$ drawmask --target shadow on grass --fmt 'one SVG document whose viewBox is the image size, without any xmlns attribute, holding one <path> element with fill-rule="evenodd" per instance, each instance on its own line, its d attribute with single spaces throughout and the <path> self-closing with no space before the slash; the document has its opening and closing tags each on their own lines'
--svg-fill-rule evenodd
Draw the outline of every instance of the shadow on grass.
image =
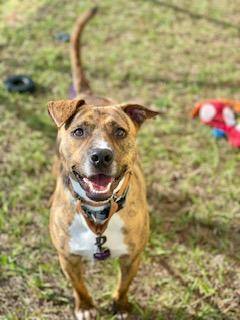
<svg viewBox="0 0 240 320">
<path fill-rule="evenodd" d="M 48 123 L 48 120 L 46 120 L 46 116 L 44 115 L 40 115 L 29 112 L 25 110 L 21 114 L 21 120 L 24 120 L 27 125 L 33 130 L 35 130 L 43 132 L 44 134 L 49 140 L 54 141 L 56 137 L 56 130 L 54 130 L 54 127 Z"/>
<path fill-rule="evenodd" d="M 189 246 L 200 246 L 207 250 L 216 254 L 224 254 L 239 263 L 240 263 L 239 251 L 240 243 L 240 224 L 234 223 L 233 225 L 225 223 L 221 225 L 221 222 L 214 220 L 209 221 L 192 214 L 190 215 L 187 213 L 192 205 L 192 201 L 191 197 L 185 194 L 184 195 L 171 193 L 163 195 L 158 193 L 157 191 L 152 190 L 148 195 L 149 203 L 153 203 L 153 212 L 161 212 L 161 220 L 167 223 L 161 226 L 161 232 L 168 234 L 170 229 L 174 236 L 174 242 L 176 241 L 181 244 Z M 184 223 L 179 223 L 180 219 L 184 217 Z M 220 243 L 223 239 L 226 240 L 222 246 Z M 154 219 L 158 220 L 157 215 Z"/>
<path fill-rule="evenodd" d="M 152 190 L 148 196 L 149 202 L 153 204 L 153 212 L 161 212 L 161 219 L 157 216 L 153 216 L 153 220 L 152 227 L 153 231 L 160 233 L 168 238 L 170 233 L 173 238 L 172 242 L 185 245 L 191 249 L 194 247 L 201 247 L 205 250 L 215 254 L 223 254 L 231 259 L 236 263 L 240 263 L 239 251 L 240 243 L 240 224 L 227 227 L 216 221 L 207 221 L 191 215 L 185 220 L 183 224 L 179 223 L 179 218 L 188 215 L 186 213 L 192 204 L 191 198 L 187 195 L 174 195 L 174 193 L 163 195 L 159 195 L 156 191 Z M 214 310 L 219 319 L 231 319 L 225 314 L 223 314 L 218 305 L 214 300 L 215 295 L 207 295 L 202 293 L 197 287 L 193 288 L 191 284 L 183 276 L 177 269 L 172 266 L 168 257 L 160 256 L 154 258 L 167 272 L 167 273 L 183 287 L 190 290 L 195 297 L 194 309 L 198 308 L 198 305 L 203 301 L 211 306 Z M 175 310 L 168 310 L 165 314 L 159 313 L 159 319 L 199 319 L 189 315 L 180 317 L 176 312 L 177 317 L 173 318 Z M 223 238 L 224 240 L 224 245 L 220 245 Z"/>
<path fill-rule="evenodd" d="M 44 110 L 41 108 L 40 112 L 35 109 L 31 109 L 25 108 L 25 106 L 24 102 L 19 103 L 15 103 L 6 95 L 5 94 L 4 99 L 5 103 L 4 104 L 8 109 L 8 111 L 10 111 L 14 113 L 17 118 L 25 123 L 30 129 L 42 132 L 49 141 L 50 143 L 54 141 L 55 141 L 56 135 L 56 130 L 53 125 L 52 125 L 49 117 L 47 112 L 47 108 Z M 37 102 L 37 97 L 42 95 L 47 90 L 44 88 L 40 88 L 34 93 L 33 97 L 35 98 L 36 96 L 36 100 Z"/>
<path fill-rule="evenodd" d="M 186 15 L 193 19 L 201 20 L 205 20 L 216 25 L 226 28 L 230 28 L 234 29 L 239 32 L 240 32 L 240 27 L 237 25 L 231 23 L 231 22 L 218 19 L 201 14 L 194 12 L 174 4 L 167 2 L 159 0 L 150 0 L 154 3 L 160 6 L 168 8 Z"/>
<path fill-rule="evenodd" d="M 194 309 L 197 309 L 198 305 L 199 304 L 203 301 L 211 306 L 215 311 L 215 319 L 217 315 L 220 319 L 229 320 L 231 319 L 226 316 L 226 314 L 223 314 L 218 305 L 213 301 L 213 297 L 211 296 L 206 295 L 202 294 L 198 288 L 194 288 L 190 287 L 189 283 L 182 277 L 182 275 L 167 262 L 167 259 L 159 259 L 159 263 L 168 273 L 173 278 L 181 284 L 181 286 L 186 288 L 190 290 L 195 297 L 196 299 Z M 185 318 L 186 317 L 180 318 L 181 319 L 199 319 L 199 317 L 189 316 L 189 315 Z M 179 311 L 182 311 L 178 310 L 176 315 L 178 316 L 177 318 L 171 318 L 166 317 L 161 319 L 179 319 L 179 314 L 180 316 Z M 169 309 L 167 314 L 166 315 L 170 314 L 171 315 L 177 311 L 175 310 Z M 184 311 L 183 309 L 182 312 Z"/>
</svg>

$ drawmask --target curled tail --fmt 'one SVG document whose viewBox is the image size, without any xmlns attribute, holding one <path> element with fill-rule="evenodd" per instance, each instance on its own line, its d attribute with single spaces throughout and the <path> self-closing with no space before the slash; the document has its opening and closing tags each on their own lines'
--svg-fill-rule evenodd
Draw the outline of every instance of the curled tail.
<svg viewBox="0 0 240 320">
<path fill-rule="evenodd" d="M 84 13 L 83 15 L 79 17 L 74 28 L 73 32 L 71 36 L 71 47 L 70 51 L 71 55 L 71 63 L 73 80 L 74 88 L 78 94 L 85 91 L 90 91 L 90 86 L 85 76 L 82 64 L 81 55 L 81 38 L 82 32 L 85 26 L 90 19 L 95 15 L 97 11 L 97 7 L 93 7 L 93 8 Z"/>
</svg>

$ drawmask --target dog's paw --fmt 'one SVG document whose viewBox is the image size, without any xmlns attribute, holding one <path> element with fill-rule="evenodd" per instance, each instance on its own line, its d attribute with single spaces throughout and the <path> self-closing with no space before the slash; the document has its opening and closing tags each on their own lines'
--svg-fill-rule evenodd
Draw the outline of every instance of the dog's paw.
<svg viewBox="0 0 240 320">
<path fill-rule="evenodd" d="M 127 312 L 117 312 L 115 315 L 115 319 L 118 320 L 123 320 L 128 319 L 129 313 Z"/>
<path fill-rule="evenodd" d="M 122 320 L 129 319 L 129 316 L 131 312 L 132 306 L 127 301 L 123 304 L 120 304 L 115 301 L 114 301 L 111 307 L 112 312 L 114 315 L 114 319 L 118 320 Z"/>
<path fill-rule="evenodd" d="M 81 310 L 75 311 L 75 314 L 76 320 L 95 320 L 97 317 L 97 313 L 96 309 L 89 309 L 87 310 Z"/>
</svg>

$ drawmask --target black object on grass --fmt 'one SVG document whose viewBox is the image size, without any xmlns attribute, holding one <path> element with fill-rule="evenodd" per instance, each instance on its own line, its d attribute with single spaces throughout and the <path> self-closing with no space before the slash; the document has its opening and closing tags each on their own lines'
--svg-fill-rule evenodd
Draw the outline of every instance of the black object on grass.
<svg viewBox="0 0 240 320">
<path fill-rule="evenodd" d="M 9 92 L 28 93 L 26 92 L 32 93 L 34 92 L 36 88 L 35 84 L 31 78 L 27 76 L 23 75 L 12 75 L 14 76 L 9 76 L 4 82 L 6 88 Z"/>
<path fill-rule="evenodd" d="M 11 76 L 7 78 L 4 82 L 4 84 L 6 88 L 9 92 L 17 92 L 21 93 L 28 92 L 32 93 L 34 92 L 36 88 L 35 84 L 32 79 L 26 76 L 22 75 L 17 75 L 19 76 Z"/>
</svg>

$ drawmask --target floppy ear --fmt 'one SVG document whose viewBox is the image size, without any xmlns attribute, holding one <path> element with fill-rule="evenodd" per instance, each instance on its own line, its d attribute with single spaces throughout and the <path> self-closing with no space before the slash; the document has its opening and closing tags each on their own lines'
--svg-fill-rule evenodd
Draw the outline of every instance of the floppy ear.
<svg viewBox="0 0 240 320">
<path fill-rule="evenodd" d="M 48 102 L 48 111 L 58 128 L 62 126 L 67 120 L 77 112 L 79 107 L 85 104 L 85 101 L 81 99 L 82 100 L 78 100 L 76 99 L 74 100 L 64 100 L 52 101 Z"/>
<path fill-rule="evenodd" d="M 149 109 L 141 105 L 135 104 L 124 104 L 126 105 L 121 105 L 122 110 L 129 116 L 136 126 L 137 125 L 139 128 L 145 120 L 152 118 L 160 114 L 160 112 Z"/>
</svg>

